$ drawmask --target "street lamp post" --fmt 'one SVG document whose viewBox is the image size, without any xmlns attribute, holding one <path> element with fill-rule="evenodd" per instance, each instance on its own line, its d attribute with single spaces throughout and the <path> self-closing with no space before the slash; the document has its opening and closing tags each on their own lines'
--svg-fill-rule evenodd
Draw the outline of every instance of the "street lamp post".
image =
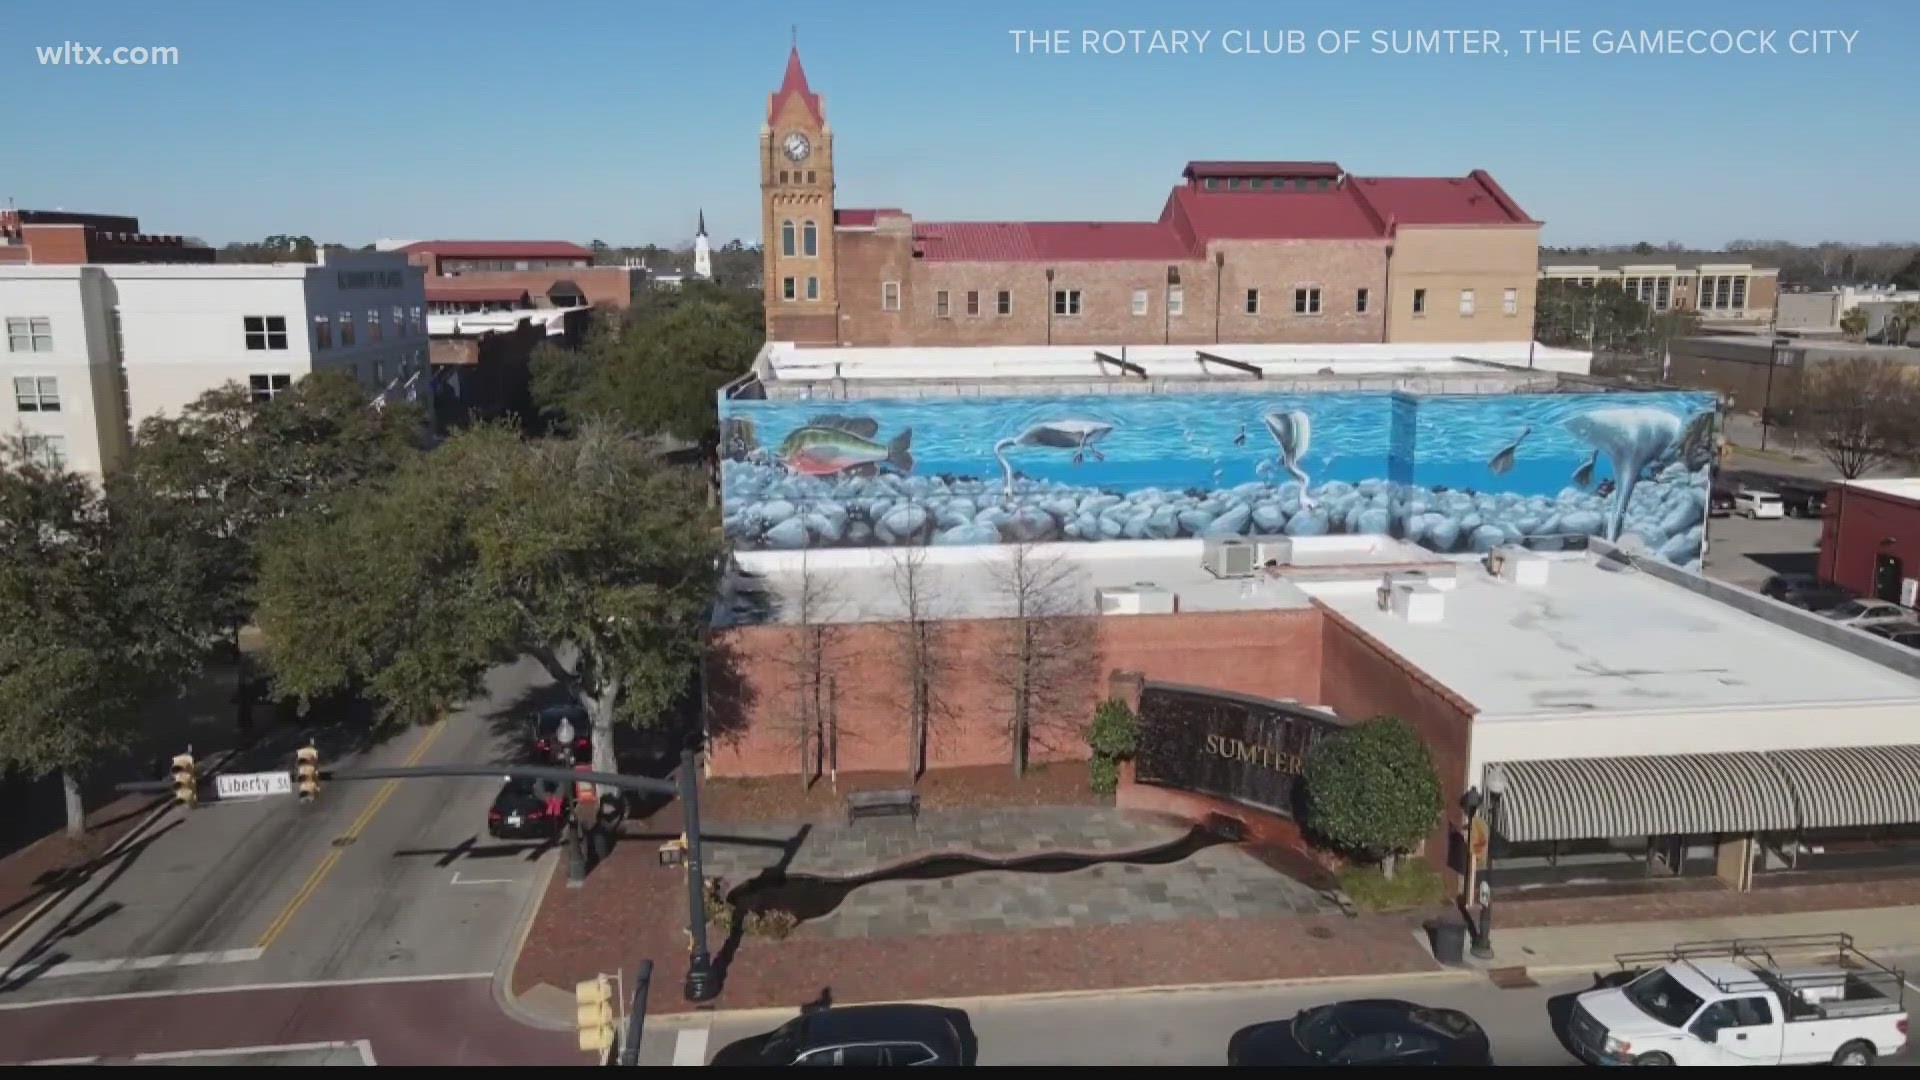
<svg viewBox="0 0 1920 1080">
<path fill-rule="evenodd" d="M 1790 340 L 1783 336 L 1776 336 L 1771 340 L 1769 354 L 1769 363 L 1761 421 L 1760 451 L 1766 450 L 1771 417 L 1771 402 L 1775 371 L 1778 361 L 1779 349 Z"/>
<path fill-rule="evenodd" d="M 1499 810 L 1507 788 L 1505 772 L 1496 764 L 1487 768 L 1484 778 L 1486 789 L 1484 797 L 1478 788 L 1470 788 L 1462 797 L 1462 806 L 1469 812 L 1469 863 L 1477 865 L 1478 858 L 1472 840 L 1479 827 L 1484 828 L 1487 839 L 1486 866 L 1478 873 L 1476 889 L 1470 878 L 1470 886 L 1478 895 L 1469 897 L 1470 905 L 1477 903 L 1478 917 L 1471 920 L 1471 952 L 1476 958 L 1490 959 L 1495 955 L 1491 939 L 1493 898 L 1492 877 L 1493 866 L 1492 837 L 1499 820 Z M 1485 825 L 1480 826 L 1478 819 L 1483 806 L 1485 811 Z"/>
<path fill-rule="evenodd" d="M 691 952 L 683 994 L 690 1002 L 703 1003 L 710 1001 L 720 993 L 720 981 L 708 950 L 707 928 L 698 808 L 697 753 L 689 747 L 681 752 L 680 783 L 686 834 L 685 866 L 689 892 L 689 929 Z"/>
</svg>

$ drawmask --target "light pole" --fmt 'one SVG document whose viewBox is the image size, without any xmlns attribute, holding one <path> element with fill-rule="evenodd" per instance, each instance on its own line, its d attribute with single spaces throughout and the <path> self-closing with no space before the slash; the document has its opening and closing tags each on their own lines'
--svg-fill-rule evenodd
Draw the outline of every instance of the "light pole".
<svg viewBox="0 0 1920 1080">
<path fill-rule="evenodd" d="M 690 1002 L 705 1003 L 717 997 L 721 988 L 719 976 L 708 951 L 707 926 L 698 807 L 697 751 L 689 748 L 682 751 L 679 777 L 686 834 L 685 864 L 689 893 L 689 930 L 691 953 L 684 985 L 684 995 Z"/>
<path fill-rule="evenodd" d="M 1479 855 L 1475 841 L 1483 829 L 1486 840 L 1486 866 L 1477 874 L 1477 889 L 1470 874 L 1470 886 L 1478 895 L 1469 897 L 1470 906 L 1476 902 L 1479 910 L 1478 917 L 1470 920 L 1472 933 L 1471 952 L 1476 958 L 1489 959 L 1495 956 L 1491 939 L 1492 924 L 1492 836 L 1499 821 L 1499 810 L 1508 786 L 1504 771 L 1496 764 L 1488 767 L 1484 775 L 1486 790 L 1484 798 L 1479 788 L 1470 788 L 1461 796 L 1461 805 L 1469 813 L 1469 852 L 1470 866 L 1477 866 Z M 1483 805 L 1485 810 L 1484 823 L 1479 816 Z"/>
<path fill-rule="evenodd" d="M 1783 336 L 1774 336 L 1770 344 L 1768 372 L 1761 421 L 1762 429 L 1759 449 L 1766 450 L 1771 417 L 1771 399 L 1773 388 L 1774 376 L 1779 349 L 1790 340 Z"/>
</svg>

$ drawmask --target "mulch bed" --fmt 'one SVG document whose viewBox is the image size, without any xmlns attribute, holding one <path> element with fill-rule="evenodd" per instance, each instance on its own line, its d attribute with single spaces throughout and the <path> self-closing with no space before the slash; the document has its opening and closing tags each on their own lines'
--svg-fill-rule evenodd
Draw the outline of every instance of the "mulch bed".
<svg viewBox="0 0 1920 1080">
<path fill-rule="evenodd" d="M 151 794 L 126 795 L 88 814 L 86 821 L 88 831 L 80 838 L 69 838 L 64 831 L 47 836 L 0 859 L 0 934 L 11 927 L 49 896 L 88 874 L 105 851 L 129 832 L 161 801 Z"/>
<path fill-rule="evenodd" d="M 798 777 L 712 778 L 701 782 L 702 820 L 843 820 L 846 794 L 856 791 L 916 787 L 923 811 L 970 810 L 1016 807 L 1111 805 L 1111 798 L 1094 794 L 1089 788 L 1089 767 L 1083 760 L 1032 766 L 1025 777 L 1017 780 L 1006 766 L 943 769 L 929 772 L 914 786 L 902 772 L 853 772 L 839 774 L 837 786 L 822 778 L 803 791 Z"/>
</svg>

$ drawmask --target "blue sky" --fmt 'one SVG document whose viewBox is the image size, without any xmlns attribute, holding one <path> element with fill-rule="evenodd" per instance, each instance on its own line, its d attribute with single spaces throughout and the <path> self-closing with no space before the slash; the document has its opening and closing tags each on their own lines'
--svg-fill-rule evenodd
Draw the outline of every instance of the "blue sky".
<svg viewBox="0 0 1920 1080">
<path fill-rule="evenodd" d="M 1909 1 L 1813 4 L 1750 0 L 1609 4 L 1160 2 L 910 4 L 579 0 L 548 6 L 478 0 L 332 0 L 326 4 L 85 1 L 9 6 L 0 54 L 0 194 L 23 206 L 137 213 L 149 229 L 226 241 L 287 232 L 358 244 L 380 237 L 517 237 L 679 242 L 701 206 L 716 237 L 758 236 L 756 142 L 767 96 L 781 76 L 793 21 L 814 90 L 825 94 L 838 150 L 841 206 L 903 206 L 923 218 L 1150 219 L 1188 158 L 1334 159 L 1356 173 L 1438 175 L 1488 168 L 1559 244 L 1647 241 L 1715 245 L 1742 238 L 1920 240 L 1919 151 L 1911 120 L 1920 8 Z M 1600 30 L 1774 29 L 1776 54 L 1636 57 L 1595 51 Z M 1373 30 L 1498 29 L 1508 56 L 1375 56 Z M 71 40 L 91 45 L 173 45 L 181 51 L 177 68 L 42 67 L 33 47 Z M 1207 50 L 1183 55 L 1081 55 L 1082 30 L 1207 30 Z M 1305 30 L 1307 55 L 1230 55 L 1222 50 L 1228 31 L 1271 32 Z M 1851 54 L 1796 56 L 1786 50 L 1791 29 L 1856 31 Z M 1582 31 L 1580 55 L 1524 55 L 1522 29 Z M 1009 30 L 1068 30 L 1075 52 L 1019 56 Z M 1356 53 L 1319 55 L 1319 32 L 1359 30 Z"/>
</svg>

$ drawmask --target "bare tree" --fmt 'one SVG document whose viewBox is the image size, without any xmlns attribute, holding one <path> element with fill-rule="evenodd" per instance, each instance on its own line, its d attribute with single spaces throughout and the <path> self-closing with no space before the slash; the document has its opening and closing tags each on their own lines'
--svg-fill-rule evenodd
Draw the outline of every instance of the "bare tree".
<svg viewBox="0 0 1920 1080">
<path fill-rule="evenodd" d="M 1920 444 L 1920 387 L 1904 363 L 1885 357 L 1851 357 L 1819 364 L 1805 378 L 1800 401 L 1786 421 L 1797 432 L 1816 442 L 1840 475 L 1848 480 L 1910 456 Z"/>
<path fill-rule="evenodd" d="M 1088 586 L 1075 564 L 1057 554 L 1044 553 L 1033 545 L 1024 543 L 1011 546 L 992 569 L 1005 612 L 991 650 L 990 678 L 1003 693 L 1008 710 L 1008 738 L 1014 776 L 1024 777 L 1033 748 L 1056 749 L 1058 737 L 1078 732 L 1078 719 L 1086 712 L 1096 678 L 1096 641 Z"/>
<path fill-rule="evenodd" d="M 895 659 L 907 690 L 906 701 L 909 723 L 909 776 L 916 781 L 926 770 L 929 745 L 937 727 L 952 713 L 944 694 L 954 665 L 949 632 L 934 575 L 927 569 L 925 549 L 908 546 L 894 555 L 893 580 L 896 597 L 901 608 L 899 620 L 891 624 L 895 642 Z"/>
<path fill-rule="evenodd" d="M 783 614 L 794 629 L 794 648 L 781 660 L 786 672 L 784 689 L 789 703 L 785 716 L 785 733 L 789 735 L 799 759 L 802 788 L 809 787 L 824 771 L 829 719 L 834 706 L 831 690 L 835 662 L 844 643 L 845 627 L 839 620 L 843 602 L 833 582 L 810 565 L 803 551 L 797 590 L 785 601 Z"/>
</svg>

